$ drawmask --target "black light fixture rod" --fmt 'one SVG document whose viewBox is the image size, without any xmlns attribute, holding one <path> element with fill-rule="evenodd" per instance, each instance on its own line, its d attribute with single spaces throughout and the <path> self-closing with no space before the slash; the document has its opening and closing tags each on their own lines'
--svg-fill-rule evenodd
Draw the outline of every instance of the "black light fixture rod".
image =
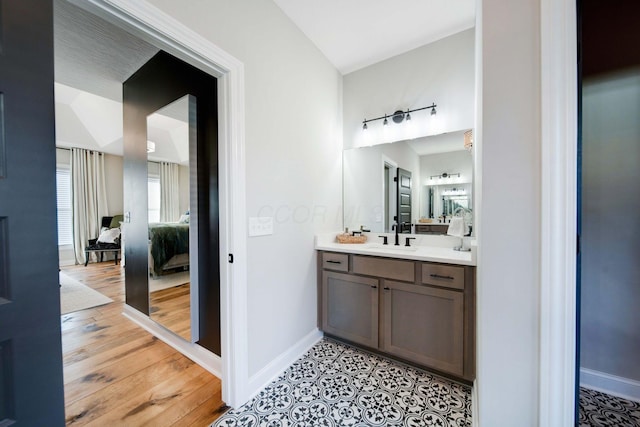
<svg viewBox="0 0 640 427">
<path fill-rule="evenodd" d="M 418 111 L 429 109 L 434 109 L 438 106 L 434 103 L 432 103 L 432 105 L 424 107 L 408 110 L 405 113 L 403 110 L 403 114 L 407 114 L 412 113 Z M 376 118 L 370 119 L 366 119 L 361 123 L 365 124 L 369 122 L 380 120 L 390 117 L 394 117 L 395 113 L 390 113 L 392 114 L 386 114 L 382 116 Z"/>
</svg>

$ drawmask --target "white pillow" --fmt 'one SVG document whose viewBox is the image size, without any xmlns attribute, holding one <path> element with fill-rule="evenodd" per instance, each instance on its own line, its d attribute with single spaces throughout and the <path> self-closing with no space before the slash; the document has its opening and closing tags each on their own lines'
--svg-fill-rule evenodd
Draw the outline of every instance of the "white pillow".
<svg viewBox="0 0 640 427">
<path fill-rule="evenodd" d="M 118 239 L 120 235 L 120 229 L 118 228 L 111 228 L 113 229 L 108 229 L 104 231 L 102 231 L 97 241 L 101 243 L 117 243 L 115 239 Z"/>
</svg>

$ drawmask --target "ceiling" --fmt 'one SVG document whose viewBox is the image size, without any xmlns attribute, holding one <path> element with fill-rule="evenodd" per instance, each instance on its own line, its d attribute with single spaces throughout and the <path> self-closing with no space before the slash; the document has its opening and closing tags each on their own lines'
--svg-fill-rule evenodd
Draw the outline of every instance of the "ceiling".
<svg viewBox="0 0 640 427">
<path fill-rule="evenodd" d="M 63 0 L 54 0 L 54 34 L 55 78 L 56 82 L 119 102 L 122 102 L 122 83 L 159 51 L 159 49 L 133 36 L 114 25 Z"/>
<path fill-rule="evenodd" d="M 457 151 L 464 151 L 464 134 L 466 130 L 451 132 L 437 135 L 414 139 L 414 140 L 407 141 L 409 145 L 417 154 L 419 156 Z"/>
<path fill-rule="evenodd" d="M 396 0 L 392 1 L 370 0 L 273 0 L 281 9 L 338 69 L 343 75 L 475 26 L 475 0 Z"/>
</svg>

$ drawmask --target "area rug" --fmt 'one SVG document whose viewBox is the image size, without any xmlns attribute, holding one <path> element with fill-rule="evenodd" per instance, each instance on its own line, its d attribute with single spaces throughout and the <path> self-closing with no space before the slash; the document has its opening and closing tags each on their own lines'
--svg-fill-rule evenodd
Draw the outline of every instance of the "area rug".
<svg viewBox="0 0 640 427">
<path fill-rule="evenodd" d="M 113 301 L 113 300 L 70 277 L 61 271 L 59 274 L 60 286 L 60 292 L 61 314 L 65 314 L 94 307 L 103 305 Z"/>
<path fill-rule="evenodd" d="M 166 274 L 157 278 L 149 277 L 149 291 L 153 292 L 169 288 L 178 286 L 190 282 L 190 278 L 189 271 L 181 271 L 181 272 L 169 274 Z"/>
</svg>

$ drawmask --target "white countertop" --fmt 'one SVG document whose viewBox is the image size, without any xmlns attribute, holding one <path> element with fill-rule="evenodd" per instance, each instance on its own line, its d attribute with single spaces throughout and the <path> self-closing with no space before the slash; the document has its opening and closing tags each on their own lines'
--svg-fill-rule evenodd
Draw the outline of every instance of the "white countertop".
<svg viewBox="0 0 640 427">
<path fill-rule="evenodd" d="M 315 249 L 327 251 L 358 254 L 403 259 L 464 265 L 475 266 L 477 249 L 474 241 L 464 243 L 472 248 L 470 252 L 455 251 L 453 247 L 460 245 L 460 239 L 455 237 L 447 236 L 411 234 L 403 234 L 399 236 L 400 246 L 394 246 L 395 235 L 391 233 L 364 233 L 368 238 L 366 243 L 360 244 L 343 244 L 336 241 L 337 232 L 316 235 L 315 242 Z M 404 246 L 406 237 L 413 237 L 410 250 Z M 388 245 L 382 245 L 382 239 L 377 236 L 388 236 Z"/>
</svg>

